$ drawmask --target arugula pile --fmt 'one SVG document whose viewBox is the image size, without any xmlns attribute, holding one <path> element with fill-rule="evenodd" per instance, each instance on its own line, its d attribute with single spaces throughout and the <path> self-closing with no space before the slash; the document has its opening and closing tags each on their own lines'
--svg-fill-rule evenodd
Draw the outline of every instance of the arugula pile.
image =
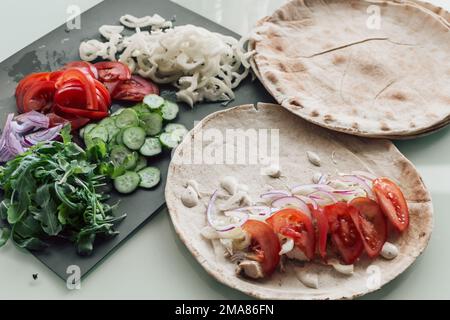
<svg viewBox="0 0 450 320">
<path fill-rule="evenodd" d="M 4 191 L 4 199 L 0 204 L 0 218 L 8 221 L 9 227 L 0 229 L 0 247 L 6 243 L 10 237 L 20 247 L 32 250 L 41 250 L 48 246 L 47 240 L 54 238 L 63 238 L 72 241 L 76 246 L 79 254 L 86 255 L 91 253 L 96 236 L 111 236 L 119 233 L 113 229 L 113 225 L 126 216 L 115 217 L 112 212 L 114 207 L 104 202 L 110 197 L 105 189 L 106 183 L 114 168 L 110 163 L 102 161 L 106 155 L 106 148 L 100 143 L 95 144 L 86 151 L 71 141 L 70 126 L 66 126 L 61 132 L 62 142 L 54 141 L 37 144 L 10 161 L 0 168 L 0 186 Z"/>
</svg>

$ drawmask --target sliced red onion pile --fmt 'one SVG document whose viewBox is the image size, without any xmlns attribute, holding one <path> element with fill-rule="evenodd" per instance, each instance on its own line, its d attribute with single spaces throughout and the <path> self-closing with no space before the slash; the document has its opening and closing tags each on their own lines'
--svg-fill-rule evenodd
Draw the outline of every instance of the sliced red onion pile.
<svg viewBox="0 0 450 320">
<path fill-rule="evenodd" d="M 36 111 L 31 111 L 14 117 L 13 113 L 8 115 L 0 140 L 0 162 L 7 162 L 23 152 L 30 147 L 40 142 L 55 140 L 59 135 L 63 125 L 59 125 L 49 128 L 50 122 L 48 117 Z"/>
</svg>

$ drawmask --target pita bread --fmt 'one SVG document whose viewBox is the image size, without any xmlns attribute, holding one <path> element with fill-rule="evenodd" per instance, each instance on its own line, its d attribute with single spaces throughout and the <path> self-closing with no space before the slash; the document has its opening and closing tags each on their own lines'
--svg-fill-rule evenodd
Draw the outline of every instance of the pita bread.
<svg viewBox="0 0 450 320">
<path fill-rule="evenodd" d="M 244 105 L 211 114 L 201 121 L 184 139 L 174 153 L 168 172 L 165 196 L 170 215 L 176 231 L 189 250 L 207 272 L 222 283 L 252 296 L 265 299 L 332 299 L 353 298 L 370 292 L 379 288 L 368 285 L 370 270 L 379 270 L 381 276 L 379 286 L 384 285 L 403 272 L 421 253 L 427 245 L 433 226 L 431 197 L 416 169 L 396 148 L 390 141 L 379 139 L 375 140 L 360 138 L 327 130 L 304 121 L 277 105 L 259 103 L 256 107 L 252 105 Z M 210 198 L 201 198 L 204 202 L 192 208 L 185 207 L 181 202 L 180 197 L 188 180 L 195 179 L 199 184 L 200 192 L 211 192 L 219 187 L 219 182 L 222 177 L 232 175 L 248 186 L 251 198 L 256 201 L 267 186 L 271 186 L 276 189 L 286 189 L 286 185 L 310 183 L 314 173 L 319 171 L 323 173 L 348 172 L 352 170 L 363 170 L 370 171 L 377 175 L 390 177 L 402 187 L 410 209 L 410 228 L 400 236 L 393 236 L 388 240 L 398 245 L 400 255 L 390 262 L 381 258 L 371 261 L 364 257 L 356 263 L 354 276 L 343 276 L 331 268 L 317 263 L 307 263 L 302 270 L 295 263 L 287 262 L 285 272 L 276 271 L 270 278 L 260 281 L 250 280 L 234 275 L 235 266 L 220 254 L 216 254 L 210 241 L 203 238 L 200 233 L 201 229 L 207 225 L 206 214 L 206 204 Z M 282 177 L 276 179 L 260 174 L 261 165 L 220 165 L 182 164 L 192 153 L 211 144 L 208 140 L 194 145 L 191 142 L 198 138 L 208 129 L 219 130 L 223 135 L 227 129 L 241 129 L 279 129 L 279 162 L 282 169 Z M 305 287 L 298 279 L 295 273 L 298 271 L 318 273 L 320 287 L 316 289 Z M 306 151 L 313 151 L 320 156 L 322 164 L 318 169 L 307 160 Z M 330 159 L 333 152 L 336 164 Z M 222 144 L 218 143 L 216 147 L 223 148 Z"/>
<path fill-rule="evenodd" d="M 255 30 L 256 36 L 249 46 L 255 50 L 253 65 L 256 74 L 267 89 L 279 103 L 290 111 L 313 123 L 334 130 L 367 137 L 414 137 L 450 121 L 450 19 L 450 14 L 444 10 L 418 1 L 344 0 L 294 0 L 283 6 L 272 15 L 259 21 Z M 380 10 L 380 28 L 376 30 L 376 24 L 367 24 L 373 12 L 368 7 L 375 4 Z"/>
</svg>

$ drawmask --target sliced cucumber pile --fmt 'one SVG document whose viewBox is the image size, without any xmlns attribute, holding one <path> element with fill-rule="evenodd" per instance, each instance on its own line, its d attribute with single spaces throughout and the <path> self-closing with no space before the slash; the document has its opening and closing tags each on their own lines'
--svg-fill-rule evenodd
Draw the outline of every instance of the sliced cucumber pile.
<svg viewBox="0 0 450 320">
<path fill-rule="evenodd" d="M 147 165 L 147 158 L 161 154 L 163 150 L 175 148 L 182 140 L 188 131 L 182 124 L 168 123 L 177 117 L 179 110 L 178 105 L 159 96 L 153 94 L 145 97 L 142 103 L 137 104 L 130 108 L 121 108 L 106 118 L 95 124 L 91 123 L 82 128 L 79 133 L 87 146 L 98 140 L 102 141 L 107 145 L 110 161 L 117 167 L 124 173 L 114 179 L 114 187 L 118 192 L 127 194 L 133 192 L 137 187 L 152 188 L 160 182 L 160 172 L 158 168 Z"/>
</svg>

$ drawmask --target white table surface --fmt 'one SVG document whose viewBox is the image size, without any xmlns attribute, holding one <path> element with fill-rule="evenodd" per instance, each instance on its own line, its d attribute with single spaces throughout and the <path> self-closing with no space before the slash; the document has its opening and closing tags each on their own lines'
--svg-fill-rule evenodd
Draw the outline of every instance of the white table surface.
<svg viewBox="0 0 450 320">
<path fill-rule="evenodd" d="M 218 283 L 205 272 L 178 239 L 170 222 L 167 210 L 163 210 L 145 225 L 130 239 L 112 254 L 83 281 L 80 290 L 68 290 L 64 282 L 26 251 L 20 251 L 10 243 L 0 250 L 0 299 L 216 299 L 247 298 L 243 294 Z M 433 135 L 416 140 L 396 143 L 399 148 L 417 167 L 431 191 L 435 210 L 435 228 L 427 250 L 405 273 L 376 293 L 366 296 L 373 299 L 450 299 L 450 293 L 450 217 L 448 207 L 450 196 L 450 129 L 447 128 Z M 1 0 L 0 5 L 0 31 L 13 28 L 14 32 L 2 33 L 3 40 L 0 49 L 0 62 L 66 21 L 68 5 L 78 5 L 83 11 L 100 2 L 99 0 Z M 270 13 L 282 4 L 285 0 L 175 0 L 180 4 L 241 34 L 245 34 L 257 19 Z M 450 10 L 450 0 L 434 0 L 428 1 Z M 33 273 L 38 273 L 38 280 L 32 280 Z"/>
</svg>

